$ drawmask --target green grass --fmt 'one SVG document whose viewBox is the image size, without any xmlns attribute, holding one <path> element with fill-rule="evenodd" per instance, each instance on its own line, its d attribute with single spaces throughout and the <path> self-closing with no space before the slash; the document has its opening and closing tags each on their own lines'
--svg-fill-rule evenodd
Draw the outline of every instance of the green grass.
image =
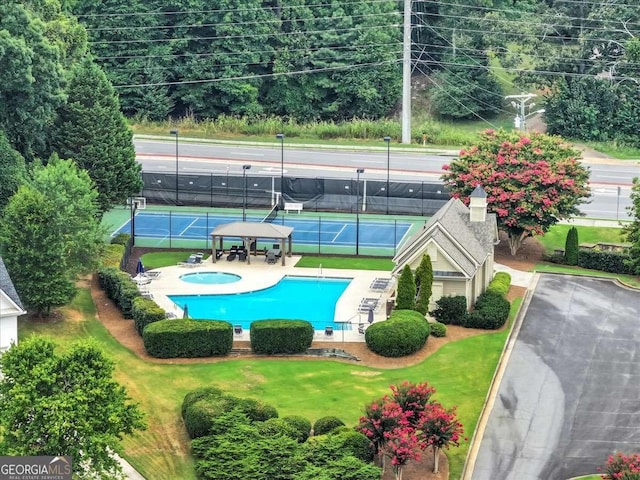
<svg viewBox="0 0 640 480">
<path fill-rule="evenodd" d="M 593 142 L 587 142 L 587 145 L 597 151 L 599 151 L 614 158 L 622 160 L 636 160 L 640 158 L 640 149 L 637 148 L 620 146 L 613 143 Z"/>
<path fill-rule="evenodd" d="M 38 323 L 23 319 L 20 323 L 20 335 L 45 334 L 57 340 L 63 346 L 87 336 L 96 339 L 116 364 L 116 379 L 126 387 L 130 395 L 147 414 L 148 430 L 124 441 L 125 456 L 145 477 L 159 480 L 176 478 L 195 479 L 193 460 L 190 456 L 188 442 L 179 415 L 181 401 L 185 394 L 196 387 L 215 384 L 236 394 L 262 399 L 274 405 L 281 415 L 302 415 L 313 421 L 330 413 L 337 415 L 349 425 L 355 425 L 366 403 L 389 392 L 389 386 L 407 380 L 415 382 L 427 381 L 437 389 L 437 399 L 447 405 L 457 405 L 459 417 L 465 427 L 465 435 L 471 437 L 483 405 L 486 394 L 509 330 L 476 336 L 446 345 L 420 364 L 404 369 L 388 370 L 369 368 L 357 364 L 322 360 L 256 359 L 227 360 L 211 363 L 173 364 L 169 361 L 156 363 L 142 360 L 118 343 L 95 317 L 95 311 L 88 291 L 82 288 L 73 304 L 63 310 L 66 319 L 51 323 Z M 459 478 L 469 446 L 467 442 L 448 452 L 451 468 L 451 479 Z M 515 302 L 511 309 L 516 312 L 519 302 Z"/>
<path fill-rule="evenodd" d="M 625 241 L 622 228 L 582 226 L 576 226 L 578 233 L 578 239 L 580 244 L 585 243 L 596 243 L 600 242 L 607 243 L 624 243 Z M 545 247 L 546 253 L 551 253 L 556 249 L 560 249 L 564 250 L 566 237 L 568 231 L 572 225 L 562 224 L 555 224 L 544 236 L 534 237 Z"/>
<path fill-rule="evenodd" d="M 298 262 L 295 267 L 316 268 L 322 266 L 323 268 L 338 269 L 370 270 L 391 271 L 395 265 L 391 259 L 374 258 L 335 257 L 309 256 L 305 255 Z"/>
<path fill-rule="evenodd" d="M 145 269 L 151 269 L 174 266 L 181 262 L 185 261 L 189 255 L 188 251 L 163 251 L 161 252 L 154 252 L 143 254 L 141 258 Z"/>
</svg>

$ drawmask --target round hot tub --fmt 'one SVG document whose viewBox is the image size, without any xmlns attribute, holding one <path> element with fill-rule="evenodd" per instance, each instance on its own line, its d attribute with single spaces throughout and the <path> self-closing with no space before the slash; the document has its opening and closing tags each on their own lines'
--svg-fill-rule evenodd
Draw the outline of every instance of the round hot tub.
<svg viewBox="0 0 640 480">
<path fill-rule="evenodd" d="M 222 272 L 198 272 L 196 273 L 190 273 L 182 275 L 178 278 L 185 282 L 195 284 L 202 284 L 212 285 L 233 283 L 240 280 L 241 276 L 235 274 Z"/>
</svg>

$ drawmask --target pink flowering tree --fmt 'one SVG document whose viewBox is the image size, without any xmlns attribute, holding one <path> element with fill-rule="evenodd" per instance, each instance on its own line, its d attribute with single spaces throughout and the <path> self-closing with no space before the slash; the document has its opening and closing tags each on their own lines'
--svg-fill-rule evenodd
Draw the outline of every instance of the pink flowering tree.
<svg viewBox="0 0 640 480">
<path fill-rule="evenodd" d="M 606 473 L 600 476 L 603 480 L 640 480 L 640 454 L 636 453 L 628 455 L 618 453 L 614 455 L 610 455 L 604 468 L 605 468 Z"/>
<path fill-rule="evenodd" d="M 419 460 L 422 448 L 420 440 L 416 434 L 416 430 L 410 426 L 401 426 L 385 433 L 385 442 L 381 450 L 384 455 L 390 459 L 394 474 L 396 480 L 402 480 L 402 473 L 404 465 L 410 460 Z"/>
<path fill-rule="evenodd" d="M 435 393 L 435 389 L 426 382 L 417 384 L 406 381 L 399 386 L 391 385 L 392 394 L 392 398 L 400 407 L 404 413 L 408 421 L 415 427 L 421 414 L 430 403 L 432 403 L 431 396 Z"/>
<path fill-rule="evenodd" d="M 477 185 L 481 185 L 487 194 L 488 210 L 496 214 L 499 228 L 507 233 L 511 252 L 514 256 L 527 237 L 544 234 L 552 226 L 563 219 L 580 214 L 577 206 L 586 202 L 590 194 L 588 185 L 589 171 L 580 162 L 580 153 L 557 137 L 540 134 L 524 134 L 513 132 L 487 130 L 482 133 L 478 144 L 460 152 L 459 158 L 444 166 L 442 178 L 454 197 L 459 198 L 468 206 L 469 196 Z"/>
<path fill-rule="evenodd" d="M 439 463 L 439 454 L 442 447 L 447 449 L 451 446 L 458 446 L 463 434 L 463 426 L 457 419 L 455 408 L 445 409 L 440 403 L 432 403 L 421 415 L 420 421 L 418 426 L 419 432 L 419 437 L 423 445 L 432 447 L 434 455 L 434 473 L 438 473 Z"/>
</svg>

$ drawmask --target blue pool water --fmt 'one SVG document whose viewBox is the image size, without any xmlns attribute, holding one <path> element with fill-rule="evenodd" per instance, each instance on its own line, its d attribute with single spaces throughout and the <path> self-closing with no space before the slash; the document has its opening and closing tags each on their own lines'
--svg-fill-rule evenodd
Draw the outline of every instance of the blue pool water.
<svg viewBox="0 0 640 480">
<path fill-rule="evenodd" d="M 352 280 L 351 278 L 326 278 L 286 276 L 274 286 L 261 290 L 237 294 L 183 295 L 170 295 L 169 298 L 182 309 L 187 303 L 190 318 L 224 320 L 248 330 L 252 321 L 268 319 L 298 319 L 310 321 L 316 330 L 322 330 L 327 326 L 334 326 L 336 330 L 340 329 L 341 323 L 334 324 L 335 306 L 337 301 Z"/>
<path fill-rule="evenodd" d="M 190 283 L 197 284 L 225 284 L 237 282 L 241 279 L 241 276 L 235 274 L 222 272 L 199 272 L 195 273 L 190 273 L 179 276 L 180 280 Z"/>
</svg>

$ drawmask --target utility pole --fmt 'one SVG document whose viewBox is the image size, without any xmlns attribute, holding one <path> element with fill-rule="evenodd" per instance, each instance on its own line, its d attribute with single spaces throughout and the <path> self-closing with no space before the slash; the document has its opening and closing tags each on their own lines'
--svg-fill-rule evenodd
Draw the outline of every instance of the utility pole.
<svg viewBox="0 0 640 480">
<path fill-rule="evenodd" d="M 402 144 L 411 144 L 411 25 L 412 27 L 411 16 L 412 12 L 411 5 L 412 0 L 404 0 L 404 18 L 403 41 L 403 82 L 402 105 Z"/>
<path fill-rule="evenodd" d="M 535 103 L 527 103 L 538 95 L 531 93 L 523 93 L 519 95 L 510 95 L 505 97 L 505 99 L 512 99 L 511 104 L 516 110 L 516 116 L 514 120 L 515 128 L 526 132 L 526 119 L 533 115 L 540 113 L 544 113 L 545 109 L 540 109 L 530 113 L 526 113 L 527 110 L 531 110 Z"/>
</svg>

